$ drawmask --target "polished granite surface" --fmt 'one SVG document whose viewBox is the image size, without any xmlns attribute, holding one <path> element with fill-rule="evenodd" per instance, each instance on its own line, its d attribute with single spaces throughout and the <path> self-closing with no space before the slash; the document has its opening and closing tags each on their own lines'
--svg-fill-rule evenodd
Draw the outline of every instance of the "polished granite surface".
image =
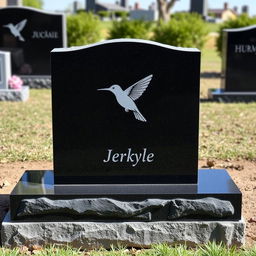
<svg viewBox="0 0 256 256">
<path fill-rule="evenodd" d="M 26 171 L 12 192 L 12 195 L 47 195 L 70 194 L 79 193 L 79 192 L 86 194 L 124 194 L 128 193 L 135 194 L 142 194 L 146 193 L 155 194 L 170 194 L 168 193 L 178 194 L 182 193 L 211 194 L 235 194 L 240 192 L 236 185 L 230 177 L 226 170 L 199 169 L 198 174 L 198 186 L 189 185 L 147 184 L 132 185 L 128 184 L 124 185 L 104 185 L 100 184 L 90 185 L 60 185 L 54 186 L 54 178 L 53 171 Z"/>
<path fill-rule="evenodd" d="M 162 184 L 197 184 L 198 162 L 199 98 L 200 72 L 200 51 L 196 49 L 190 49 L 176 48 L 154 42 L 132 39 L 106 41 L 85 47 L 66 49 L 54 49 L 51 54 L 52 76 L 53 150 L 55 184 Z M 121 100 L 128 87 L 130 96 L 137 91 L 136 100 L 124 97 L 131 106 L 135 104 L 143 118 L 137 120 L 133 110 Z M 118 101 L 114 95 L 114 89 L 118 96 Z"/>
</svg>

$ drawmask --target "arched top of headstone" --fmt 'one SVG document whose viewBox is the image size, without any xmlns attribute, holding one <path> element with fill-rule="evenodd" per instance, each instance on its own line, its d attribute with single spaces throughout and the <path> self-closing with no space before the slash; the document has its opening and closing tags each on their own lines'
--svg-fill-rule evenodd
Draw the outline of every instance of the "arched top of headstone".
<svg viewBox="0 0 256 256">
<path fill-rule="evenodd" d="M 250 25 L 252 26 L 248 26 L 239 28 L 228 29 L 224 29 L 223 31 L 228 32 L 242 32 L 251 30 L 256 29 L 256 25 Z"/>
<path fill-rule="evenodd" d="M 39 9 L 31 7 L 17 6 L 9 6 L 1 8 L 0 7 L 0 11 L 9 10 L 13 9 L 17 10 L 21 9 L 20 10 L 35 12 L 36 12 L 47 15 L 52 15 L 61 16 L 59 15 L 63 16 L 66 14 L 62 13 L 59 13 L 46 11 Z"/>
<path fill-rule="evenodd" d="M 111 44 L 120 43 L 129 43 L 140 44 L 144 44 L 161 47 L 176 51 L 193 52 L 199 52 L 201 51 L 196 48 L 191 48 L 177 47 L 165 44 L 160 43 L 153 41 L 138 39 L 115 39 L 111 40 L 107 40 L 93 44 L 82 46 L 78 46 L 67 48 L 56 48 L 51 51 L 54 52 L 70 52 L 82 50 L 94 47 Z"/>
</svg>

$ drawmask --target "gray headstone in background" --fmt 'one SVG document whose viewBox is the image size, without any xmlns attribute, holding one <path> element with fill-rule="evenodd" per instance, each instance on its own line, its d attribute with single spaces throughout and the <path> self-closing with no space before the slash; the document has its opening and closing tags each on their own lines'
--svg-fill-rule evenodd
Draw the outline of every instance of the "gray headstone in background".
<svg viewBox="0 0 256 256">
<path fill-rule="evenodd" d="M 7 3 L 8 6 L 22 6 L 22 0 L 8 0 Z"/>
<path fill-rule="evenodd" d="M 0 89 L 8 89 L 8 80 L 11 76 L 11 62 L 10 53 L 8 52 L 0 51 Z"/>
<path fill-rule="evenodd" d="M 128 0 L 121 0 L 121 6 L 127 8 L 128 8 Z"/>
<path fill-rule="evenodd" d="M 243 7 L 242 5 L 242 13 L 248 14 L 249 12 L 249 6 L 248 5 L 244 5 Z"/>
<path fill-rule="evenodd" d="M 89 11 L 95 12 L 96 8 L 96 0 L 86 0 L 86 8 L 85 6 L 86 11 L 90 12 Z"/>
<path fill-rule="evenodd" d="M 190 12 L 193 12 L 198 13 L 204 17 L 206 17 L 208 14 L 208 1 L 206 0 L 191 0 Z"/>
</svg>

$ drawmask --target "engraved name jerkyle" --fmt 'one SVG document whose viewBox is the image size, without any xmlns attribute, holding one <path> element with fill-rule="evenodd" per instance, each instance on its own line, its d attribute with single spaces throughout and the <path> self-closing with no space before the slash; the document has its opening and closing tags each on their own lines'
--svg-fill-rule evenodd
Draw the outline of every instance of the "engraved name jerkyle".
<svg viewBox="0 0 256 256">
<path fill-rule="evenodd" d="M 131 148 L 128 148 L 128 149 L 127 153 L 117 153 L 113 152 L 113 149 L 108 149 L 107 151 L 107 155 L 106 159 L 103 160 L 104 163 L 113 162 L 115 163 L 122 162 L 120 163 L 124 162 L 131 163 L 132 167 L 135 167 L 139 162 L 146 163 L 150 163 L 154 161 L 154 153 L 149 153 L 147 152 L 147 148 L 143 148 L 143 151 L 140 153 L 133 153 Z"/>
</svg>

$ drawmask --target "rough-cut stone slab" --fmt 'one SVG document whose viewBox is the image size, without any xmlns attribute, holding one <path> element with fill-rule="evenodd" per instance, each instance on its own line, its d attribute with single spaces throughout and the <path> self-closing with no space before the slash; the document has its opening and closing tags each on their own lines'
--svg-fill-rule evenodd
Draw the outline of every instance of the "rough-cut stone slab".
<svg viewBox="0 0 256 256">
<path fill-rule="evenodd" d="M 105 220 L 125 220 L 123 219 L 132 220 L 137 220 L 150 221 L 152 213 L 167 206 L 169 210 L 166 212 L 166 216 L 164 220 L 173 219 L 177 219 L 190 216 L 213 218 L 222 218 L 234 215 L 234 209 L 232 205 L 229 201 L 220 200 L 215 198 L 208 198 L 192 200 L 186 199 L 175 199 L 171 200 L 155 199 L 150 199 L 142 201 L 129 201 L 131 202 L 120 201 L 108 198 L 98 198 L 94 199 L 90 198 L 84 198 L 68 200 L 57 200 L 41 197 L 42 198 L 30 199 L 23 199 L 21 202 L 17 212 L 17 217 L 20 218 L 55 215 L 64 216 L 68 216 L 72 219 L 76 218 L 85 219 L 99 218 Z"/>
<path fill-rule="evenodd" d="M 3 220 L 9 209 L 10 202 L 9 197 L 9 195 L 5 194 L 1 194 L 0 197 L 0 231 L 1 229 L 1 224 Z M 0 238 L 0 246 L 1 244 L 1 236 Z"/>
<path fill-rule="evenodd" d="M 239 221 L 179 221 L 157 222 L 65 222 L 10 222 L 10 218 L 8 213 L 2 225 L 2 229 L 1 233 L 3 246 L 8 247 L 41 245 L 42 246 L 53 244 L 62 245 L 66 246 L 68 244 L 78 248 L 89 249 L 103 247 L 108 248 L 112 245 L 122 245 L 130 247 L 141 247 L 148 248 L 151 244 L 160 243 L 174 244 L 177 243 L 185 243 L 188 245 L 193 245 L 202 244 L 211 241 L 222 242 L 228 245 L 233 245 L 240 246 L 244 244 L 245 232 L 244 234 L 245 224 L 243 220 Z"/>
<path fill-rule="evenodd" d="M 51 78 L 47 76 L 45 77 L 34 77 L 36 78 L 30 77 L 22 77 L 23 83 L 29 86 L 29 88 L 38 89 L 50 89 L 51 87 Z"/>
<path fill-rule="evenodd" d="M 181 199 L 170 200 L 170 212 L 169 219 L 177 219 L 189 216 L 199 216 L 203 217 L 204 216 L 217 218 L 215 217 L 223 218 L 228 216 L 232 216 L 234 213 L 234 209 L 232 205 L 229 201 L 221 200 L 214 198 L 212 198 L 208 197 L 210 198 L 199 199 L 195 200 Z"/>
<path fill-rule="evenodd" d="M 29 96 L 29 87 L 27 86 L 23 86 L 21 90 L 0 90 L 0 101 L 24 101 L 28 100 Z"/>
</svg>

